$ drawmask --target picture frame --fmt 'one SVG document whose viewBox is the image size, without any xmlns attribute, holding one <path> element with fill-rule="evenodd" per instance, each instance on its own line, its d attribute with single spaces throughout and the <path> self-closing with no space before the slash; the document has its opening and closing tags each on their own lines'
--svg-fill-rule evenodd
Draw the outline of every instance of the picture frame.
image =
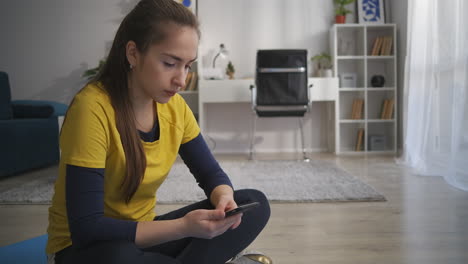
<svg viewBox="0 0 468 264">
<path fill-rule="evenodd" d="M 197 15 L 197 0 L 173 0 L 182 4 L 189 9 L 196 15 Z"/>
<path fill-rule="evenodd" d="M 384 24 L 385 22 L 385 9 L 384 0 L 357 0 L 358 8 L 359 23 L 362 24 Z"/>
</svg>

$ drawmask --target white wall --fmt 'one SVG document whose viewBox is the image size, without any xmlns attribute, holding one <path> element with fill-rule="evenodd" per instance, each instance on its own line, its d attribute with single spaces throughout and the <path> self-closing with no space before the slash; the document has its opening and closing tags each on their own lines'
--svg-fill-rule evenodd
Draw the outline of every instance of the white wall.
<svg viewBox="0 0 468 264">
<path fill-rule="evenodd" d="M 81 88 L 85 81 L 81 76 L 85 70 L 96 66 L 99 60 L 107 53 L 119 23 L 134 1 L 114 0 L 39 0 L 0 1 L 0 30 L 1 34 L 0 49 L 0 70 L 9 73 L 13 99 L 39 99 L 56 100 L 67 104 L 76 91 Z"/>
</svg>

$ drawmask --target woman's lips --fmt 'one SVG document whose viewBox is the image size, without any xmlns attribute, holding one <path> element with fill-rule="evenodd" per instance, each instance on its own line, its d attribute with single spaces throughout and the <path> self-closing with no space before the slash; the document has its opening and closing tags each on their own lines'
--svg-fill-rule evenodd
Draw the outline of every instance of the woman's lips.
<svg viewBox="0 0 468 264">
<path fill-rule="evenodd" d="M 174 91 L 169 91 L 165 90 L 165 93 L 170 96 L 173 96 L 178 92 Z"/>
</svg>

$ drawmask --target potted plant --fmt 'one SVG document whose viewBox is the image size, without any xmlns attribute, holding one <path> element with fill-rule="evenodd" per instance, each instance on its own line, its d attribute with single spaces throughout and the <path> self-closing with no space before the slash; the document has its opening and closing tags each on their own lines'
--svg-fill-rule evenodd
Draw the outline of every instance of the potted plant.
<svg viewBox="0 0 468 264">
<path fill-rule="evenodd" d="M 228 75 L 230 80 L 234 79 L 235 68 L 234 67 L 231 61 L 230 60 L 226 68 L 226 75 Z"/>
<path fill-rule="evenodd" d="M 322 52 L 322 53 L 316 55 L 311 58 L 311 61 L 316 63 L 317 65 L 317 74 L 315 74 L 319 77 L 332 77 L 332 58 L 330 54 L 326 52 Z"/>
<path fill-rule="evenodd" d="M 335 6 L 336 4 L 335 15 L 335 22 L 338 24 L 344 24 L 346 19 L 346 15 L 353 12 L 345 8 L 345 6 L 354 2 L 356 0 L 334 0 Z"/>
<path fill-rule="evenodd" d="M 100 60 L 98 66 L 94 68 L 86 70 L 83 74 L 82 77 L 86 77 L 89 80 L 93 79 L 98 73 L 102 67 L 105 63 L 106 59 L 105 58 Z"/>
</svg>

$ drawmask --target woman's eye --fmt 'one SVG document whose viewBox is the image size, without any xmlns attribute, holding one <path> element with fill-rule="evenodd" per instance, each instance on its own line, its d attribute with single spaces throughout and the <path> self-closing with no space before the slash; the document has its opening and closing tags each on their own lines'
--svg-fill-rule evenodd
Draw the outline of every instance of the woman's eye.
<svg viewBox="0 0 468 264">
<path fill-rule="evenodd" d="M 185 69 L 186 67 L 186 70 L 190 71 L 192 69 L 192 65 L 186 65 Z"/>
<path fill-rule="evenodd" d="M 167 67 L 174 67 L 175 65 L 176 64 L 165 62 L 164 61 L 164 65 Z"/>
</svg>

